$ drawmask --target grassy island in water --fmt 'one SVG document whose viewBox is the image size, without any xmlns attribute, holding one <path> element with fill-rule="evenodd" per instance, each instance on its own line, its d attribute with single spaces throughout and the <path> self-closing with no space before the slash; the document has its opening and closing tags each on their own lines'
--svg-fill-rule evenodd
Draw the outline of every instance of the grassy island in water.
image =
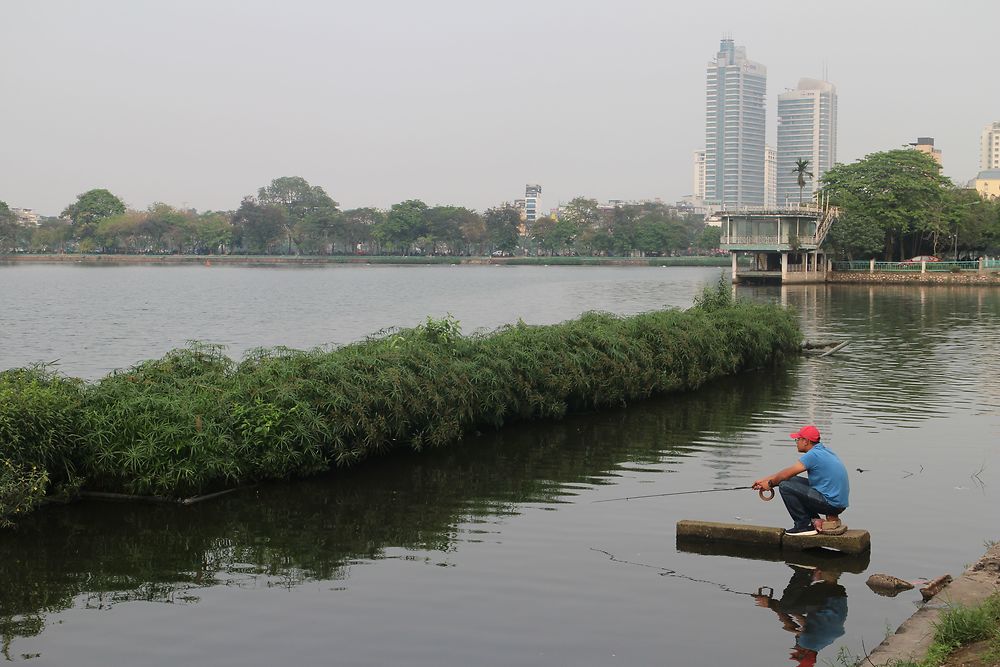
<svg viewBox="0 0 1000 667">
<path fill-rule="evenodd" d="M 81 490 L 183 498 L 261 480 L 308 476 L 401 447 L 421 448 L 453 444 L 477 426 L 497 427 L 511 420 L 559 418 L 569 412 L 624 404 L 656 394 L 694 389 L 713 379 L 773 363 L 798 352 L 801 336 L 794 314 L 778 306 L 733 302 L 727 284 L 708 290 L 686 311 L 671 309 L 625 317 L 593 312 L 559 325 L 537 326 L 516 323 L 490 333 L 464 336 L 454 319 L 428 320 L 416 328 L 386 332 L 344 347 L 303 351 L 280 348 L 257 350 L 236 364 L 218 346 L 193 344 L 90 383 L 56 374 L 41 366 L 0 372 L 0 522 L 9 523 L 48 497 L 71 497 Z"/>
</svg>

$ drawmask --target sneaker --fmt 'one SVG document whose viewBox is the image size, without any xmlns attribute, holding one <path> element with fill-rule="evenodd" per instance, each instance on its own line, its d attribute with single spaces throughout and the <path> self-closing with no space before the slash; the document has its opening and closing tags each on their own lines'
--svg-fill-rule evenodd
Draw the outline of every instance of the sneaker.
<svg viewBox="0 0 1000 667">
<path fill-rule="evenodd" d="M 784 534 L 791 536 L 812 536 L 817 535 L 817 532 L 812 525 L 808 525 L 804 526 L 796 526 L 790 529 L 786 529 Z"/>
</svg>

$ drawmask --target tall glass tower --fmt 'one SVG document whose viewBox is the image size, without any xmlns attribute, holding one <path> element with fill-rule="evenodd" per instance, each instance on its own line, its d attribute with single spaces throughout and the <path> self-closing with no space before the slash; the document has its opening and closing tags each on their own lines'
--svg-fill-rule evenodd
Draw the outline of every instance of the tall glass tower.
<svg viewBox="0 0 1000 667">
<path fill-rule="evenodd" d="M 811 201 L 813 193 L 819 189 L 820 179 L 836 162 L 837 126 L 837 95 L 835 86 L 827 81 L 804 78 L 799 81 L 796 89 L 778 95 L 777 117 L 777 202 L 779 206 L 797 203 L 801 195 L 795 170 L 797 159 L 809 160 L 808 171 L 814 175 L 806 180 L 806 186 L 801 193 L 803 201 Z"/>
<path fill-rule="evenodd" d="M 714 61 L 709 63 L 707 70 L 706 136 L 705 149 L 705 199 L 711 204 L 728 208 L 744 206 L 762 206 L 765 201 L 765 115 L 766 67 L 746 58 L 745 47 L 736 47 L 732 38 L 723 38 Z"/>
</svg>

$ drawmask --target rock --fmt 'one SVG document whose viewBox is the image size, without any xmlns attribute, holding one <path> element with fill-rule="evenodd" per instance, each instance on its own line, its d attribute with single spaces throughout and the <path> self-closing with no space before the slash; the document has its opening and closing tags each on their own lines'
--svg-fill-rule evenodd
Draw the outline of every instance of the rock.
<svg viewBox="0 0 1000 667">
<path fill-rule="evenodd" d="M 890 575 L 877 573 L 870 576 L 866 582 L 869 588 L 877 594 L 890 597 L 897 595 L 900 591 L 913 589 L 914 585 L 910 582 Z"/>
<path fill-rule="evenodd" d="M 934 579 L 925 586 L 920 589 L 921 594 L 925 602 L 931 599 L 947 585 L 952 582 L 952 578 L 950 574 L 945 574 Z"/>
</svg>

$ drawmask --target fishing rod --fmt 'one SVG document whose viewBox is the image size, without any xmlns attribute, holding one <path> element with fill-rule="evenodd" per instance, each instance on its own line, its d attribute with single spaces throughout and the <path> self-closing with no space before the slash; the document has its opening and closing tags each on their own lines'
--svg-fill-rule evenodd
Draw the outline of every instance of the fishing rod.
<svg viewBox="0 0 1000 667">
<path fill-rule="evenodd" d="M 753 486 L 741 486 L 729 488 L 697 490 L 633 496 L 598 500 L 592 502 L 599 503 L 617 501 L 626 501 L 634 499 L 639 499 L 670 496 L 716 492 L 724 492 L 753 489 Z M 758 494 L 762 500 L 768 501 L 774 498 L 774 491 L 772 487 L 771 489 L 761 489 Z M 764 495 L 769 493 L 771 495 Z"/>
</svg>

